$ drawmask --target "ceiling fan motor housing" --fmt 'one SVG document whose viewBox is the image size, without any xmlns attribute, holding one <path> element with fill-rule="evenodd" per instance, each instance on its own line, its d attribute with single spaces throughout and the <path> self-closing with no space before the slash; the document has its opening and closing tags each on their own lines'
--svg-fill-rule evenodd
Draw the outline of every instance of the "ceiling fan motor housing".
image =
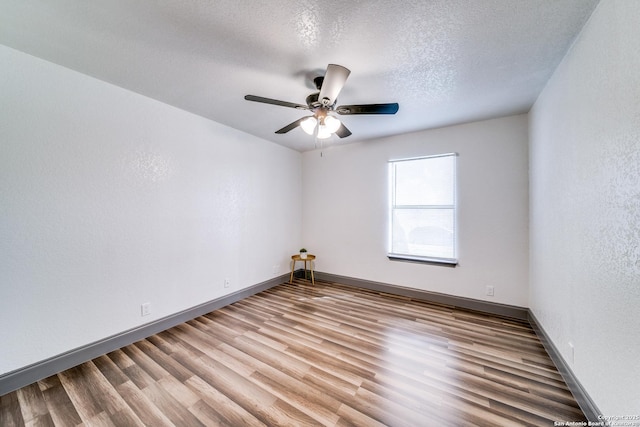
<svg viewBox="0 0 640 427">
<path fill-rule="evenodd" d="M 306 101 L 307 105 L 312 109 L 320 107 L 322 105 L 318 100 L 319 96 L 319 92 L 315 92 L 317 93 L 313 93 L 308 96 L 307 95 Z"/>
<path fill-rule="evenodd" d="M 320 109 L 332 110 L 335 103 L 331 104 L 331 102 L 328 98 L 324 98 L 321 100 L 319 100 L 319 92 L 310 94 L 306 99 L 306 102 L 310 109 L 314 111 Z"/>
</svg>

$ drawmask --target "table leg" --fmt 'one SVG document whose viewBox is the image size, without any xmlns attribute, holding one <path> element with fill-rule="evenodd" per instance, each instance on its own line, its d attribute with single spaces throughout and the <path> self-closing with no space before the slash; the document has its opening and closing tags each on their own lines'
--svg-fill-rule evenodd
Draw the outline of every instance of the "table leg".
<svg viewBox="0 0 640 427">
<path fill-rule="evenodd" d="M 311 277 L 312 285 L 315 285 L 314 278 L 313 264 L 313 260 L 311 260 L 310 263 L 310 267 Z"/>
<path fill-rule="evenodd" d="M 291 263 L 291 270 L 290 279 L 289 283 L 292 284 L 294 272 L 295 264 L 295 260 L 292 260 Z"/>
</svg>

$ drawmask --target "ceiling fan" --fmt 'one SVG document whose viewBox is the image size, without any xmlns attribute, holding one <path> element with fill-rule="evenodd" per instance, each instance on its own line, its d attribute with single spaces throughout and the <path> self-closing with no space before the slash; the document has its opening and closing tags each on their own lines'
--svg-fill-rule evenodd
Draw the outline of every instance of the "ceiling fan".
<svg viewBox="0 0 640 427">
<path fill-rule="evenodd" d="M 336 100 L 351 71 L 343 66 L 329 63 L 324 76 L 315 77 L 314 82 L 319 92 L 312 93 L 306 99 L 306 105 L 299 104 L 252 95 L 245 95 L 245 100 L 311 111 L 312 115 L 301 118 L 276 131 L 277 134 L 284 134 L 299 126 L 309 135 L 315 135 L 319 140 L 328 138 L 334 133 L 341 138 L 347 137 L 353 133 L 333 114 L 346 115 L 369 114 L 395 114 L 399 108 L 398 103 L 351 105 L 336 106 Z"/>
</svg>

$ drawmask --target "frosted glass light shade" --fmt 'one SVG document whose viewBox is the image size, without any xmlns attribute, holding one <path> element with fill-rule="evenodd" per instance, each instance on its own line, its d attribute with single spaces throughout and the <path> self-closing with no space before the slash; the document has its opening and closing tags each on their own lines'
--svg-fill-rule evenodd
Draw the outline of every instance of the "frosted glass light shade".
<svg viewBox="0 0 640 427">
<path fill-rule="evenodd" d="M 324 124 L 326 128 L 326 130 L 330 133 L 334 133 L 340 128 L 341 124 L 340 120 L 332 116 L 326 116 L 324 120 Z"/>
<path fill-rule="evenodd" d="M 318 139 L 326 139 L 330 137 L 332 133 L 328 130 L 326 125 L 318 125 L 318 129 L 317 136 Z"/>
<path fill-rule="evenodd" d="M 307 117 L 307 118 L 300 122 L 300 125 L 305 132 L 306 133 L 312 136 L 317 123 L 317 119 L 314 117 Z"/>
</svg>

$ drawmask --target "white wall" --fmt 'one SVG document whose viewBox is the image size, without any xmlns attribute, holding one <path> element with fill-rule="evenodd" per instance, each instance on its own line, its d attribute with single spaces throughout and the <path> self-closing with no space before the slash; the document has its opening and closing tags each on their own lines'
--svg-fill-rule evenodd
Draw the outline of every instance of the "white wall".
<svg viewBox="0 0 640 427">
<path fill-rule="evenodd" d="M 301 242 L 301 154 L 125 90 L 0 45 L 0 291 L 0 374 L 2 374 L 272 278 L 274 265 L 279 265 L 278 274 L 287 273 L 289 257 Z M 141 318 L 140 304 L 150 301 L 152 314 Z M 224 278 L 230 278 L 231 287 L 223 288 Z"/>
<path fill-rule="evenodd" d="M 640 414 L 640 30 L 640 2 L 633 0 L 603 0 L 530 112 L 531 202 L 531 309 L 599 408 L 606 415 Z M 573 356 L 569 346 L 570 341 L 574 346 Z"/>
<path fill-rule="evenodd" d="M 515 116 L 414 133 L 355 144 L 331 146 L 320 155 L 320 150 L 303 153 L 303 224 L 303 241 L 308 250 L 318 256 L 316 267 L 318 271 L 453 295 L 526 307 L 528 303 L 528 159 L 527 115 Z M 388 178 L 388 160 L 437 154 L 458 152 L 459 244 L 459 265 L 455 268 L 387 260 Z M 495 297 L 485 296 L 486 285 L 495 286 Z"/>
</svg>

